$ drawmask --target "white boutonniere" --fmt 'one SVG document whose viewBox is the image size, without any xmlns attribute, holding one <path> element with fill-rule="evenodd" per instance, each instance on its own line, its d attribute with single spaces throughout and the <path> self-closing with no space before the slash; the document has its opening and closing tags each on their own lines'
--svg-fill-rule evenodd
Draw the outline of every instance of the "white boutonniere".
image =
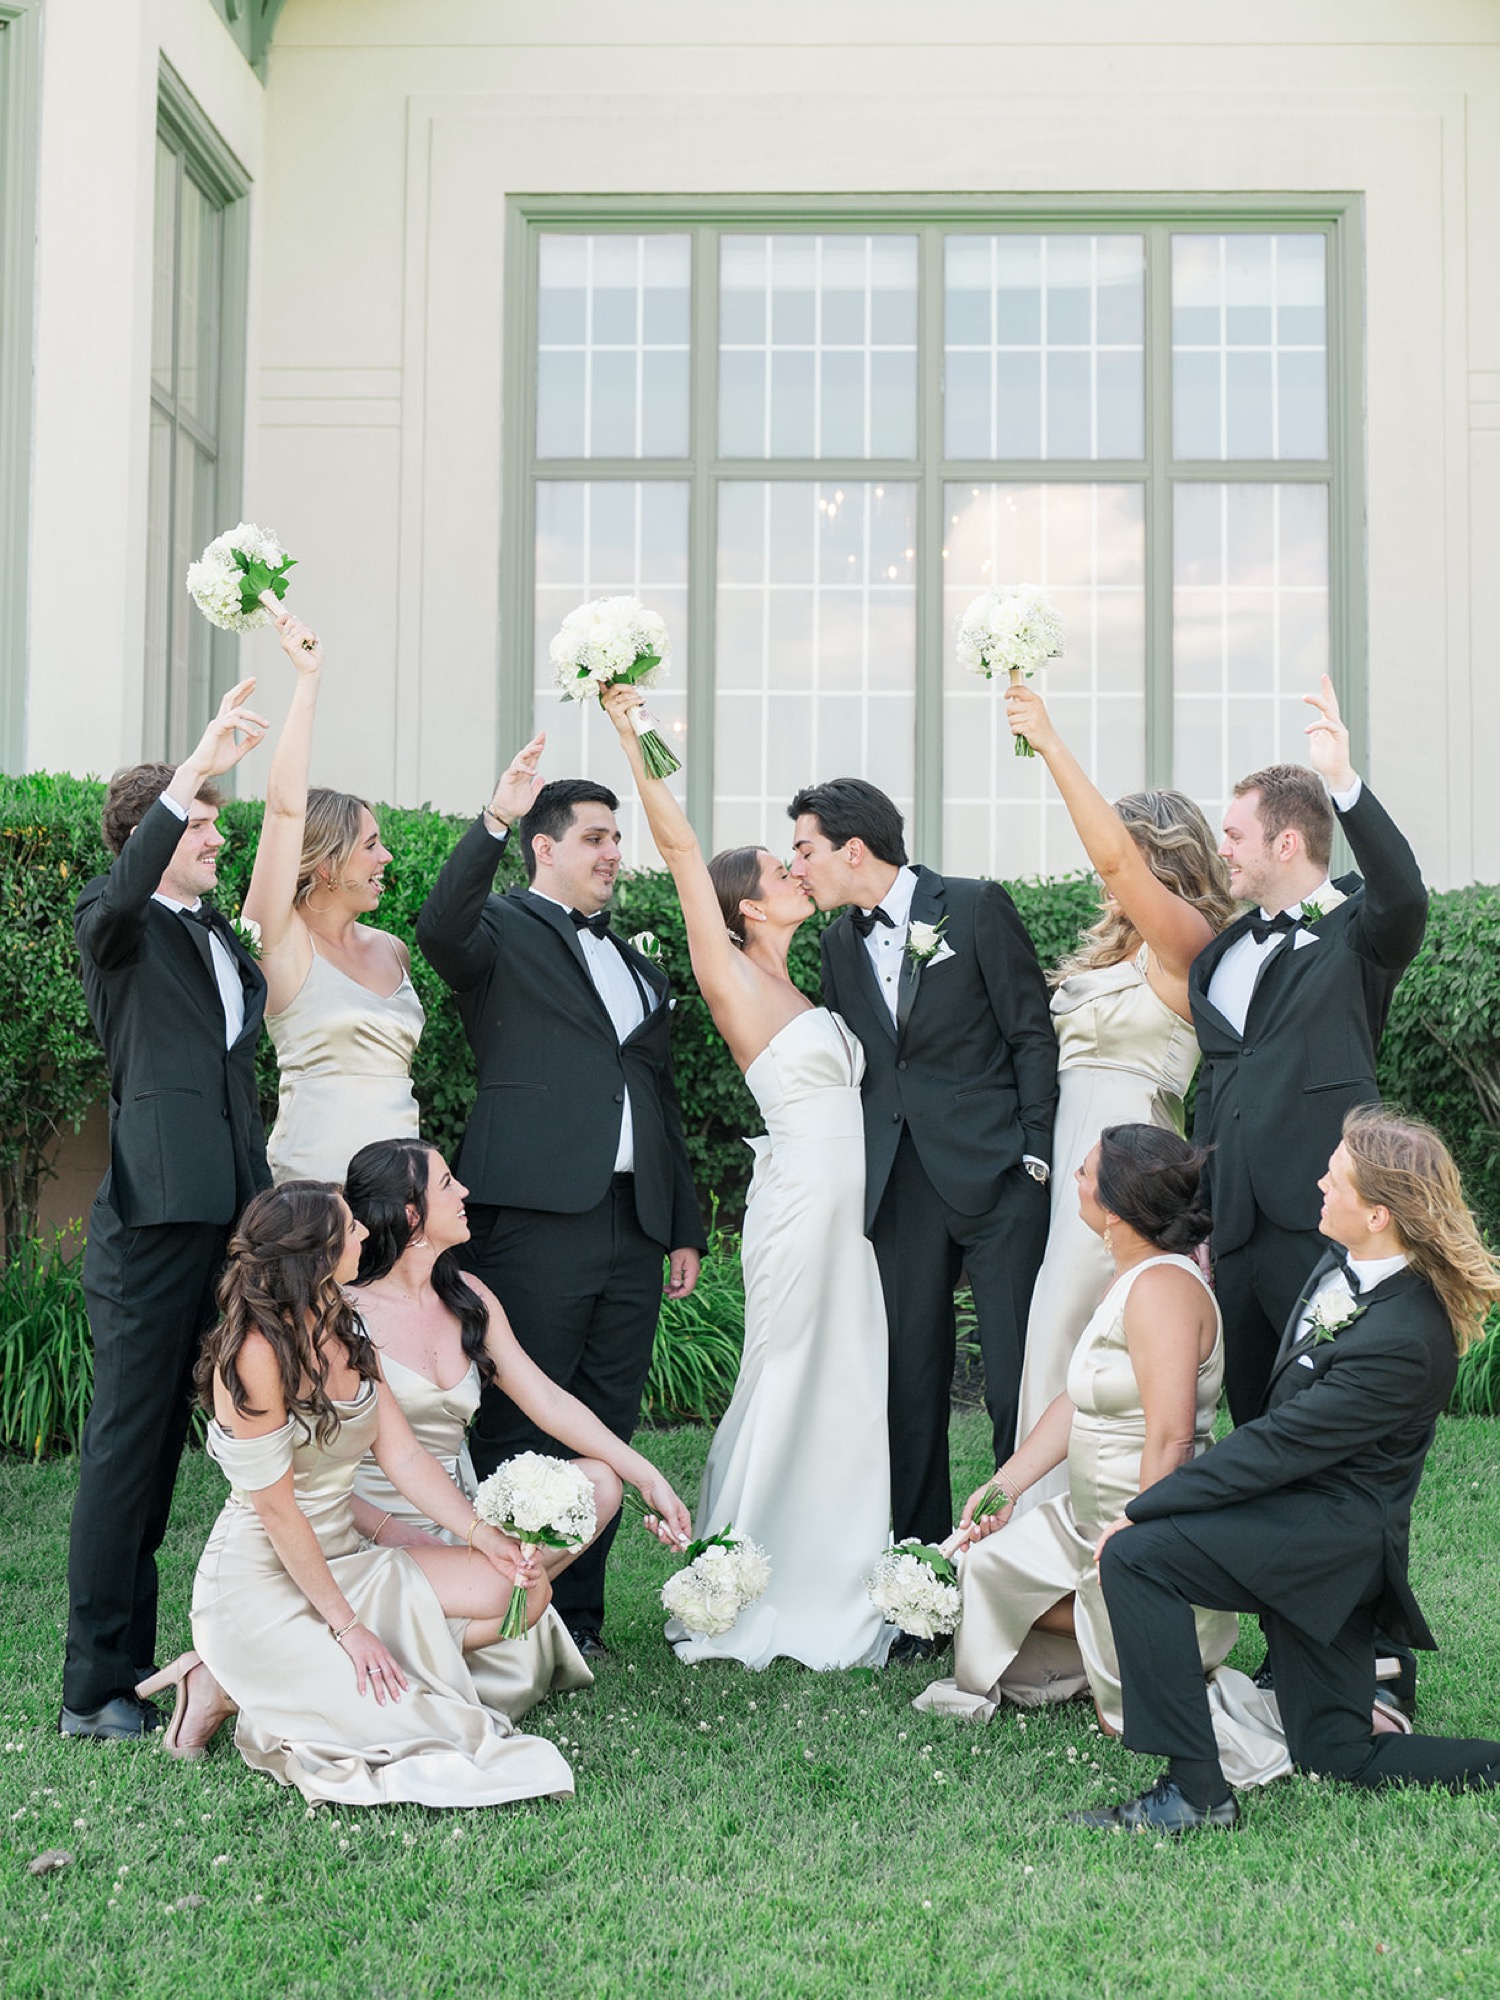
<svg viewBox="0 0 1500 2000">
<path fill-rule="evenodd" d="M 1327 915 L 1347 899 L 1344 893 L 1330 885 L 1329 889 L 1320 896 L 1304 899 L 1301 905 L 1300 922 L 1315 923 Z"/>
<path fill-rule="evenodd" d="M 945 915 L 937 924 L 915 922 L 909 923 L 905 949 L 906 955 L 919 968 L 936 959 L 953 955 L 942 934 L 949 920 Z"/>
<path fill-rule="evenodd" d="M 643 930 L 631 936 L 629 942 L 631 948 L 658 966 L 663 963 L 664 954 L 659 940 L 655 933 L 649 930 Z"/>
<path fill-rule="evenodd" d="M 241 945 L 252 958 L 260 958 L 261 926 L 257 921 L 236 914 L 231 920 L 237 939 Z"/>
<path fill-rule="evenodd" d="M 1309 1315 L 1309 1328 L 1312 1333 L 1314 1346 L 1331 1340 L 1364 1313 L 1368 1308 L 1350 1298 L 1343 1302 L 1335 1297 L 1321 1300 L 1313 1306 Z"/>
</svg>

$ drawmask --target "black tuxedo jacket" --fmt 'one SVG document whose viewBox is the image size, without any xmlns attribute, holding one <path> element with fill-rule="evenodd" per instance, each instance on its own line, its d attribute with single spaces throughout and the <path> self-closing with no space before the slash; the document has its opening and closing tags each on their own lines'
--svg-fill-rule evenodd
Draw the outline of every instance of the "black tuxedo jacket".
<svg viewBox="0 0 1500 2000">
<path fill-rule="evenodd" d="M 618 939 L 614 942 L 642 980 L 653 1003 L 641 1024 L 622 1044 L 588 971 L 578 931 L 563 908 L 522 888 L 500 897 L 491 891 L 502 846 L 478 820 L 447 860 L 418 918 L 415 935 L 425 957 L 454 992 L 477 1065 L 477 1093 L 455 1169 L 478 1202 L 559 1213 L 583 1213 L 603 1200 L 613 1173 L 623 1103 L 628 1090 L 633 1121 L 635 1198 L 641 1228 L 666 1249 L 704 1246 L 705 1236 L 684 1143 L 670 1061 L 668 984 L 656 966 Z"/>
<path fill-rule="evenodd" d="M 918 966 L 908 955 L 903 958 L 895 1022 L 880 993 L 868 950 L 846 913 L 827 928 L 822 941 L 823 994 L 863 1043 L 867 1063 L 862 1086 L 866 1144 L 866 1228 L 872 1227 L 904 1126 L 909 1127 L 924 1171 L 942 1200 L 961 1215 L 985 1214 L 998 1200 L 1003 1176 L 1028 1153 L 1048 1163 L 1057 1098 L 1057 1049 L 1045 984 L 1033 945 L 1010 897 L 998 883 L 941 876 L 918 865 L 909 921 L 943 925 L 942 937 L 954 956 Z"/>
<path fill-rule="evenodd" d="M 110 1070 L 110 1165 L 99 1194 L 130 1228 L 178 1222 L 230 1224 L 252 1194 L 270 1184 L 253 1059 L 264 1015 L 265 983 L 257 965 L 226 926 L 224 932 L 244 990 L 244 1025 L 232 1048 L 225 1047 L 225 1019 L 206 930 L 151 900 L 185 827 L 159 800 L 144 816 L 107 873 L 90 880 L 78 897 L 73 920 L 86 1001 Z"/>
<path fill-rule="evenodd" d="M 1320 1209 L 1316 1185 L 1340 1139 L 1344 1114 L 1354 1105 L 1377 1100 L 1376 1054 L 1396 984 L 1420 946 L 1426 919 L 1426 893 L 1410 845 L 1365 785 L 1351 810 L 1339 815 L 1363 874 L 1340 880 L 1348 900 L 1303 928 L 1317 941 L 1296 945 L 1289 934 L 1264 961 L 1241 1036 L 1208 1000 L 1209 981 L 1225 953 L 1250 928 L 1254 911 L 1238 919 L 1196 957 L 1188 976 L 1192 1015 L 1203 1055 L 1195 1116 L 1194 1139 L 1213 1148 L 1208 1170 L 1215 1252 L 1233 1250 L 1248 1241 L 1260 1213 L 1287 1230 L 1316 1231 Z"/>
<path fill-rule="evenodd" d="M 1335 1260 L 1320 1259 L 1283 1335 L 1262 1414 L 1134 1498 L 1124 1510 L 1136 1522 L 1166 1517 L 1244 1582 L 1257 1597 L 1320 1642 L 1330 1642 L 1379 1577 L 1378 1624 L 1396 1641 L 1428 1649 L 1436 1645 L 1407 1581 L 1410 1513 L 1438 1416 L 1450 1400 L 1458 1365 L 1452 1329 L 1431 1285 L 1408 1266 L 1361 1296 L 1359 1316 L 1331 1338 L 1294 1340 L 1303 1305 Z"/>
</svg>

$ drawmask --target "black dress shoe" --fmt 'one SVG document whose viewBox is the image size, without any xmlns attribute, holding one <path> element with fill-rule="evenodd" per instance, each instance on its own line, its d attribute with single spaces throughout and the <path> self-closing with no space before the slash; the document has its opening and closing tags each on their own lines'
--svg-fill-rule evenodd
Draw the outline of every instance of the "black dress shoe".
<svg viewBox="0 0 1500 2000">
<path fill-rule="evenodd" d="M 1240 1811 L 1233 1796 L 1209 1809 L 1196 1808 L 1165 1773 L 1151 1788 L 1134 1799 L 1113 1807 L 1068 1814 L 1068 1823 L 1092 1828 L 1175 1836 L 1202 1829 L 1234 1830 L 1240 1823 Z"/>
<path fill-rule="evenodd" d="M 895 1640 L 887 1657 L 887 1663 L 892 1665 L 915 1664 L 927 1662 L 939 1656 L 951 1646 L 951 1635 L 926 1638 L 902 1632 Z"/>
<path fill-rule="evenodd" d="M 590 1628 L 569 1628 L 569 1632 L 578 1651 L 585 1661 L 605 1661 L 613 1656 L 598 1630 Z"/>
<path fill-rule="evenodd" d="M 161 1710 L 153 1702 L 122 1694 L 112 1698 L 95 1710 L 78 1712 L 62 1707 L 58 1726 L 60 1735 L 108 1740 L 123 1740 L 142 1737 L 160 1728 L 163 1721 Z"/>
</svg>

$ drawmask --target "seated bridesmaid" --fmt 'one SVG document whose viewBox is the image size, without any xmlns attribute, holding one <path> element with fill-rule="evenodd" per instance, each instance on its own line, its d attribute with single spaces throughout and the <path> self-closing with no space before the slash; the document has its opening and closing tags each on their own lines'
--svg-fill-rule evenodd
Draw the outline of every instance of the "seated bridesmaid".
<svg viewBox="0 0 1500 2000">
<path fill-rule="evenodd" d="M 305 626 L 285 613 L 276 620 L 281 642 L 297 673 L 291 703 L 270 764 L 262 829 L 243 915 L 259 926 L 259 960 L 267 982 L 266 1023 L 280 1064 L 279 1108 L 266 1151 L 275 1183 L 297 1178 L 338 1181 L 352 1152 L 375 1137 L 396 1133 L 415 1137 L 420 1126 L 409 1070 L 425 1023 L 403 942 L 359 920 L 378 907 L 390 857 L 368 805 L 347 793 L 307 787 L 312 737 L 323 658 L 321 645 Z"/>
<path fill-rule="evenodd" d="M 467 1192 L 434 1149 L 414 1139 L 390 1139 L 363 1147 L 349 1164 L 345 1190 L 352 1212 L 366 1230 L 357 1282 L 349 1293 L 380 1356 L 385 1383 L 401 1404 L 418 1439 L 467 1494 L 476 1486 L 464 1436 L 485 1382 L 492 1381 L 546 1434 L 561 1443 L 595 1485 L 599 1526 L 604 1527 L 620 1505 L 620 1481 L 636 1485 L 659 1523 L 657 1533 L 669 1547 L 682 1547 L 691 1531 L 688 1514 L 669 1484 L 649 1461 L 621 1441 L 579 1402 L 545 1375 L 520 1347 L 496 1298 L 477 1278 L 460 1270 L 452 1252 L 470 1236 L 463 1203 Z M 524 1643 L 507 1641 L 469 1654 L 469 1668 L 482 1698 L 514 1720 L 550 1692 L 590 1685 L 593 1678 L 560 1616 L 549 1606 Z M 441 1533 L 425 1509 L 402 1496 L 373 1455 L 355 1472 L 356 1519 L 371 1540 L 381 1545 L 428 1546 Z M 538 1558 L 549 1576 L 577 1553 L 543 1550 Z"/>
<path fill-rule="evenodd" d="M 1066 1386 L 994 1476 L 1005 1497 L 999 1512 L 973 1519 L 990 1481 L 969 1498 L 959 1522 L 970 1538 L 959 1565 L 962 1599 L 953 1680 L 929 1686 L 916 1706 L 988 1721 L 1002 1698 L 1035 1707 L 1091 1691 L 1103 1728 L 1117 1734 L 1122 1726 L 1120 1675 L 1093 1554 L 1097 1537 L 1136 1493 L 1208 1447 L 1223 1378 L 1222 1330 L 1216 1302 L 1190 1254 L 1208 1233 L 1210 1217 L 1199 1196 L 1203 1156 L 1175 1132 L 1145 1123 L 1107 1127 L 1076 1173 L 1079 1214 L 1110 1257 L 1115 1277 L 1073 1349 Z M 1274 1702 L 1241 1674 L 1223 1675 L 1215 1722 L 1234 1784 L 1264 1782 L 1289 1768 Z M 1198 1637 L 1205 1671 L 1219 1668 L 1237 1638 L 1238 1620 L 1230 1613 L 1198 1611 Z M 1026 1489 L 1066 1460 L 1068 1490 L 1019 1515 L 1014 1504 Z"/>
<path fill-rule="evenodd" d="M 529 1619 L 541 1616 L 551 1591 L 535 1562 L 498 1529 L 478 1521 L 470 1501 L 417 1444 L 395 1398 L 383 1390 L 378 1359 L 341 1287 L 354 1277 L 364 1232 L 335 1188 L 293 1182 L 255 1197 L 234 1236 L 218 1296 L 222 1318 L 205 1343 L 196 1378 L 210 1421 L 207 1446 L 232 1488 L 198 1565 L 191 1609 L 195 1647 L 147 1687 L 175 1680 L 179 1699 L 163 1744 L 176 1755 L 201 1755 L 222 1721 L 238 1709 L 236 1742 L 247 1762 L 316 1801 L 473 1806 L 573 1792 L 572 1771 L 554 1745 L 522 1735 L 481 1703 L 449 1620 L 464 1619 L 469 1646 L 494 1642 L 515 1581 L 527 1584 Z M 355 1530 L 351 1500 L 354 1471 L 370 1449 L 397 1488 L 463 1546 L 371 1548 Z"/>
</svg>

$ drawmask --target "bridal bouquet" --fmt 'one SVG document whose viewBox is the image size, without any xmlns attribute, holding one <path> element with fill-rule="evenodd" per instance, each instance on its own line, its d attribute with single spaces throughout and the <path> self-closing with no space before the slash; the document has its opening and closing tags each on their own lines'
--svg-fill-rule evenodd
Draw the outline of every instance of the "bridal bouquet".
<svg viewBox="0 0 1500 2000">
<path fill-rule="evenodd" d="M 1013 685 L 1029 678 L 1050 658 L 1063 652 L 1063 622 L 1038 586 L 1024 585 L 987 591 L 972 601 L 963 613 L 957 632 L 957 658 L 961 666 L 988 679 L 1003 671 Z M 1024 736 L 1017 737 L 1015 755 L 1029 757 L 1035 754 Z"/>
<path fill-rule="evenodd" d="M 581 1547 L 592 1539 L 597 1526 L 593 1485 L 574 1462 L 527 1451 L 506 1462 L 480 1484 L 473 1499 L 478 1516 L 519 1541 L 524 1549 Z M 524 1638 L 526 1631 L 526 1591 L 518 1585 L 513 1590 L 500 1633 L 501 1638 Z"/>
<path fill-rule="evenodd" d="M 905 1633 L 925 1640 L 951 1633 L 957 1626 L 960 1610 L 959 1576 L 953 1563 L 940 1549 L 908 1539 L 881 1553 L 867 1582 L 868 1596 L 883 1616 Z"/>
<path fill-rule="evenodd" d="M 630 595 L 592 600 L 569 613 L 549 646 L 549 660 L 565 699 L 583 700 L 602 695 L 606 688 L 619 683 L 649 687 L 670 649 L 665 622 Z M 631 710 L 631 721 L 639 738 L 647 773 L 654 778 L 668 777 L 681 766 L 661 735 L 656 720 L 644 706 Z"/>
<path fill-rule="evenodd" d="M 288 589 L 287 573 L 297 560 L 286 553 L 274 533 L 246 521 L 210 542 L 198 560 L 189 566 L 185 585 L 203 615 L 220 628 L 240 633 L 256 629 L 272 621 Z"/>
<path fill-rule="evenodd" d="M 670 1578 L 660 1594 L 664 1608 L 695 1637 L 716 1637 L 728 1631 L 745 1608 L 762 1597 L 771 1577 L 771 1566 L 765 1551 L 749 1538 L 736 1536 L 730 1523 L 716 1534 L 692 1543 L 685 1552 L 688 1565 Z"/>
</svg>

